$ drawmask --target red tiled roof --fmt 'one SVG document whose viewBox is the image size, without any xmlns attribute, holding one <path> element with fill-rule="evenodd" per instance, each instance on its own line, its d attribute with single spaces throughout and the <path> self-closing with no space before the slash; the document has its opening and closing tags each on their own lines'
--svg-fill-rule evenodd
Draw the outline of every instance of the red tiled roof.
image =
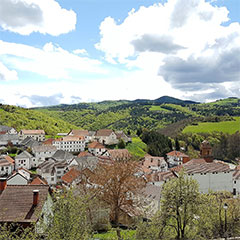
<svg viewBox="0 0 240 240">
<path fill-rule="evenodd" d="M 80 152 L 77 157 L 81 158 L 80 157 L 88 156 L 92 156 L 92 154 L 88 152 Z"/>
<path fill-rule="evenodd" d="M 45 145 L 52 145 L 52 143 L 56 140 L 51 138 L 46 140 L 42 143 Z"/>
<path fill-rule="evenodd" d="M 166 155 L 170 156 L 183 157 L 189 157 L 189 156 L 181 152 L 177 151 L 172 151 L 166 154 Z"/>
<path fill-rule="evenodd" d="M 75 180 L 81 175 L 81 172 L 77 170 L 74 168 L 72 168 L 72 169 L 62 176 L 62 181 L 67 183 L 70 184 Z"/>
<path fill-rule="evenodd" d="M 93 142 L 88 145 L 88 148 L 96 148 L 101 149 L 105 148 L 102 144 L 96 141 Z"/>
<path fill-rule="evenodd" d="M 48 185 L 48 183 L 47 182 L 43 180 L 38 177 L 37 177 L 34 179 L 33 180 L 30 184 L 31 185 Z"/>
<path fill-rule="evenodd" d="M 101 129 L 97 131 L 95 136 L 110 136 L 113 131 L 114 130 L 108 129 Z"/>
<path fill-rule="evenodd" d="M 6 154 L 5 158 L 9 163 L 13 165 L 15 161 L 9 156 L 7 155 Z"/>
<path fill-rule="evenodd" d="M 132 158 L 132 156 L 127 149 L 111 149 L 113 150 L 108 150 L 108 154 L 109 153 L 111 159 L 116 160 L 128 160 Z"/>
<path fill-rule="evenodd" d="M 27 134 L 28 135 L 29 134 L 34 135 L 37 134 L 35 135 L 41 134 L 45 134 L 45 131 L 43 130 L 21 130 L 23 134 Z"/>
</svg>

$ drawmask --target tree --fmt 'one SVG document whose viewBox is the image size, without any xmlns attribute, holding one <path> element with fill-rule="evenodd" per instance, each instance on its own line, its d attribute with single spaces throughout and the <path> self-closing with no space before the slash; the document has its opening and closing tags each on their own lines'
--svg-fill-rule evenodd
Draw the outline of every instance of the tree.
<svg viewBox="0 0 240 240">
<path fill-rule="evenodd" d="M 94 185 L 97 193 L 97 197 L 108 205 L 111 211 L 111 218 L 113 223 L 117 228 L 117 233 L 118 239 L 121 239 L 119 228 L 119 219 L 121 211 L 131 211 L 137 205 L 136 196 L 143 188 L 145 184 L 144 179 L 135 175 L 139 169 L 139 163 L 134 161 L 115 161 L 109 164 L 104 163 L 100 163 L 91 177 L 91 181 Z"/>
<path fill-rule="evenodd" d="M 118 147 L 119 149 L 123 149 L 127 146 L 126 145 L 123 139 L 120 139 L 119 144 L 118 142 Z"/>
<path fill-rule="evenodd" d="M 180 151 L 180 146 L 178 138 L 176 138 L 175 141 L 175 149 L 176 151 Z"/>
<path fill-rule="evenodd" d="M 146 239 L 150 240 L 163 239 L 193 239 L 196 235 L 197 230 L 195 226 L 196 216 L 198 216 L 199 211 L 200 195 L 197 181 L 189 177 L 181 171 L 177 177 L 164 184 L 162 192 L 162 197 L 160 206 L 160 210 L 151 220 L 151 222 L 141 223 L 137 230 L 137 235 L 139 239 Z"/>
</svg>

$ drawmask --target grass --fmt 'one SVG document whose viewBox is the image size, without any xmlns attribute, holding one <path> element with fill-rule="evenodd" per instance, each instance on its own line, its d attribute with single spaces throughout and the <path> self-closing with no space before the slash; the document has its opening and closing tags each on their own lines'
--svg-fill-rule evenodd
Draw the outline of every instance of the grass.
<svg viewBox="0 0 240 240">
<path fill-rule="evenodd" d="M 171 109 L 174 110 L 185 113 L 190 115 L 197 116 L 199 115 L 193 111 L 189 110 L 189 109 L 188 107 L 184 107 L 180 105 L 172 104 L 164 104 L 163 107 L 166 107 Z"/>
<path fill-rule="evenodd" d="M 93 239 L 106 240 L 117 240 L 117 238 L 116 231 L 113 229 L 105 233 L 94 234 Z M 134 240 L 136 239 L 135 235 L 136 231 L 134 230 L 121 230 L 121 235 L 123 240 Z"/>
<path fill-rule="evenodd" d="M 133 137 L 132 140 L 132 142 L 128 144 L 127 145 L 126 147 L 131 154 L 139 158 L 145 157 L 143 156 L 146 154 L 147 146 L 145 143 L 143 143 L 141 139 L 137 137 Z"/>
<path fill-rule="evenodd" d="M 196 125 L 187 126 L 185 129 L 184 127 L 183 133 L 187 133 L 190 132 L 194 133 L 213 132 L 222 132 L 226 133 L 233 134 L 238 131 L 240 131 L 240 117 L 234 117 L 235 121 L 231 121 L 215 122 L 210 122 L 198 123 L 198 125 L 194 126 Z"/>
<path fill-rule="evenodd" d="M 151 111 L 159 111 L 168 112 L 172 112 L 170 110 L 163 108 L 160 106 L 158 106 L 152 105 L 151 108 L 148 109 Z"/>
</svg>

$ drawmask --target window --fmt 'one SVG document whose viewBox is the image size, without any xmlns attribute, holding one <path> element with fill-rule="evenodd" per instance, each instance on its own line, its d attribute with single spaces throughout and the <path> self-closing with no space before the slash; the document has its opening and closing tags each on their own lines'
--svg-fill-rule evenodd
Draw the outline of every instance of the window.
<svg viewBox="0 0 240 240">
<path fill-rule="evenodd" d="M 234 184 L 236 184 L 236 181 L 234 181 Z"/>
</svg>

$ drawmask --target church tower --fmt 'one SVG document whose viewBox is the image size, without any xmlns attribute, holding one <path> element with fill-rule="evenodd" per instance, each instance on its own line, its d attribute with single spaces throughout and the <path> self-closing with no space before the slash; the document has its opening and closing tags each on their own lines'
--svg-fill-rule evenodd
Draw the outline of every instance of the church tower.
<svg viewBox="0 0 240 240">
<path fill-rule="evenodd" d="M 209 163 L 212 162 L 213 162 L 212 149 L 212 148 L 210 144 L 207 140 L 205 140 L 201 143 L 200 150 L 200 157 L 204 159 L 205 159 L 205 161 Z"/>
</svg>

